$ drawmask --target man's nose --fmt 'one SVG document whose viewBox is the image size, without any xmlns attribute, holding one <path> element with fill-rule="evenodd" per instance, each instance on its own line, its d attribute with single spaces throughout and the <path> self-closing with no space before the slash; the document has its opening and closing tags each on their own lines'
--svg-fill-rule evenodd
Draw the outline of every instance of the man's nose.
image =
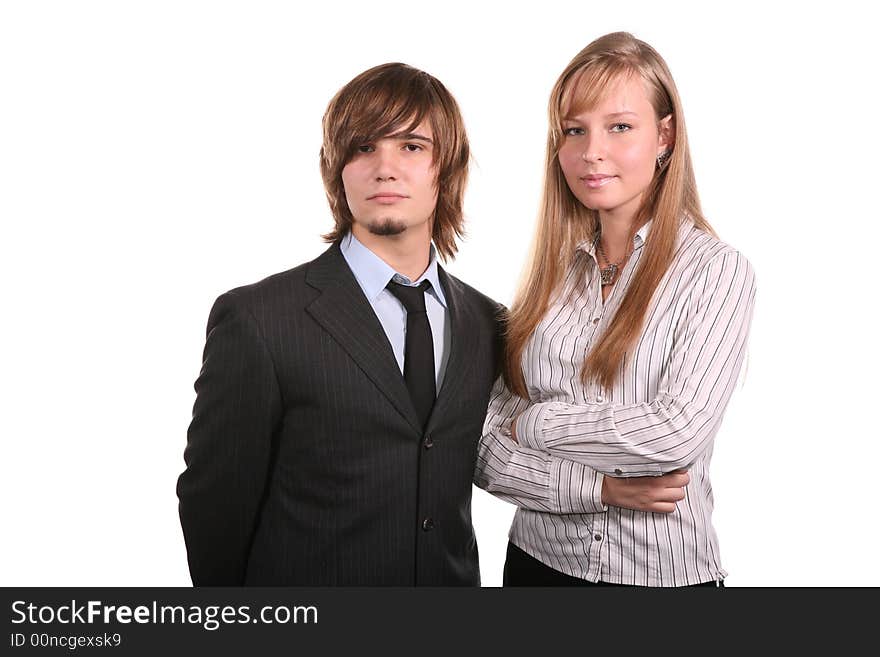
<svg viewBox="0 0 880 657">
<path fill-rule="evenodd" d="M 398 154 L 393 147 L 385 146 L 380 146 L 376 148 L 375 166 L 376 164 L 375 174 L 376 180 L 396 180 L 399 174 L 399 163 Z"/>
</svg>

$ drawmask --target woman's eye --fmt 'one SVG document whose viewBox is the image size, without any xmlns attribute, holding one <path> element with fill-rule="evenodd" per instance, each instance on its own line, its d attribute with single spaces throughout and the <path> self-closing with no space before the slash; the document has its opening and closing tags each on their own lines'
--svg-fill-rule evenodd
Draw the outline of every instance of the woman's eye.
<svg viewBox="0 0 880 657">
<path fill-rule="evenodd" d="M 617 123 L 612 126 L 611 129 L 612 132 L 624 132 L 630 130 L 632 126 L 628 124 L 622 123 Z"/>
<path fill-rule="evenodd" d="M 358 147 L 358 152 L 363 153 L 367 153 L 371 152 L 375 149 L 372 145 L 368 144 L 365 144 Z"/>
<path fill-rule="evenodd" d="M 563 128 L 563 134 L 567 136 L 573 136 L 585 134 L 584 133 L 583 129 L 578 127 Z"/>
</svg>

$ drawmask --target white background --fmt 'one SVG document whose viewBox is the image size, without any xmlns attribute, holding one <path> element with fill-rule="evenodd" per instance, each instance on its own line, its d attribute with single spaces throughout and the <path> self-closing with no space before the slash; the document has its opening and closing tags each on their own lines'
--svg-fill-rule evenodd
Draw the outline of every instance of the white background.
<svg viewBox="0 0 880 657">
<path fill-rule="evenodd" d="M 317 167 L 321 116 L 333 92 L 362 70 L 387 61 L 403 61 L 432 73 L 446 84 L 462 105 L 475 159 L 466 201 L 469 235 L 450 271 L 503 303 L 510 303 L 531 236 L 540 191 L 549 89 L 565 65 L 586 43 L 607 32 L 625 29 L 655 46 L 668 61 L 682 94 L 704 210 L 720 235 L 747 255 L 757 271 L 759 290 L 747 374 L 733 399 L 716 445 L 713 467 L 717 525 L 729 585 L 878 585 L 878 472 L 876 294 L 878 131 L 876 28 L 859 2 L 811 3 L 541 2 L 151 2 L 3 2 L 0 8 L 0 283 L 2 290 L 0 333 L 0 509 L 0 585 L 189 585 L 175 493 L 210 307 L 217 294 L 312 259 L 325 249 L 318 236 L 332 225 Z M 474 508 L 484 585 L 499 585 L 512 507 L 475 489 Z"/>
</svg>

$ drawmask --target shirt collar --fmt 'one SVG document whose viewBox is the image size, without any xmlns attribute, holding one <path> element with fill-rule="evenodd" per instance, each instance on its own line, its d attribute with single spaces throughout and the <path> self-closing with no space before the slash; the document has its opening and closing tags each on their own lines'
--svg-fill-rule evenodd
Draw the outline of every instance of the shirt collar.
<svg viewBox="0 0 880 657">
<path fill-rule="evenodd" d="M 641 248 L 644 244 L 648 235 L 653 220 L 651 219 L 646 222 L 636 233 L 633 239 L 633 249 L 636 250 Z M 595 242 L 592 240 L 584 240 L 576 245 L 576 250 L 581 251 L 595 258 Z"/>
<path fill-rule="evenodd" d="M 634 237 L 634 249 L 638 249 L 643 246 L 647 238 L 653 220 L 649 219 L 636 233 Z"/>
<path fill-rule="evenodd" d="M 370 302 L 373 303 L 392 279 L 399 283 L 407 285 L 417 285 L 425 279 L 431 282 L 431 291 L 439 302 L 445 307 L 447 305 L 443 289 L 440 283 L 436 250 L 433 244 L 430 245 L 429 265 L 425 271 L 417 280 L 413 281 L 396 271 L 388 264 L 358 240 L 350 231 L 342 240 L 340 246 L 343 255 Z"/>
</svg>

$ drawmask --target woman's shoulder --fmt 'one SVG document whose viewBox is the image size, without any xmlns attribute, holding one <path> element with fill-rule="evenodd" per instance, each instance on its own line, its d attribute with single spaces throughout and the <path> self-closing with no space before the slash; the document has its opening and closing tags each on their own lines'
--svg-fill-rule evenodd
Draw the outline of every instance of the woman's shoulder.
<svg viewBox="0 0 880 657">
<path fill-rule="evenodd" d="M 705 264 L 717 258 L 723 258 L 739 260 L 745 266 L 752 267 L 743 253 L 717 236 L 698 226 L 691 219 L 684 219 L 680 227 L 677 251 L 677 259 L 698 263 Z"/>
<path fill-rule="evenodd" d="M 743 253 L 717 236 L 698 226 L 689 219 L 684 219 L 680 228 L 678 244 L 673 268 L 681 279 L 690 279 L 695 283 L 706 276 L 713 277 L 722 272 L 747 280 L 753 287 L 755 275 L 753 266 Z"/>
</svg>

